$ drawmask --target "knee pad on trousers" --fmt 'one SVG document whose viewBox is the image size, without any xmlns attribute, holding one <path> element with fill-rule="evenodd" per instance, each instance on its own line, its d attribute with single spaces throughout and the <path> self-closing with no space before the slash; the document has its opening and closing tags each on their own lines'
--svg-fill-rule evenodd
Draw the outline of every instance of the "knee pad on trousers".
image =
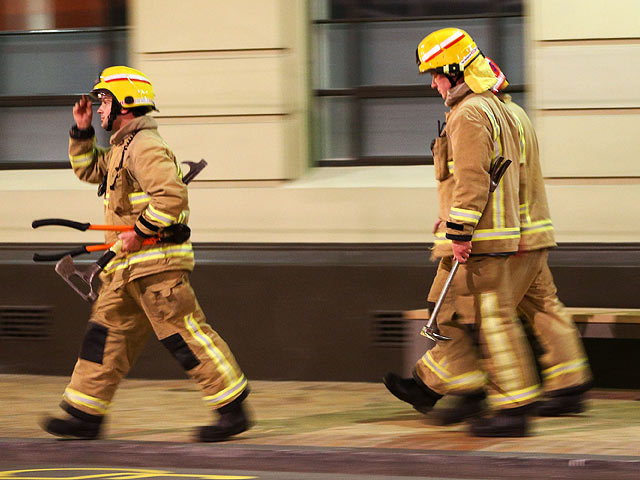
<svg viewBox="0 0 640 480">
<path fill-rule="evenodd" d="M 95 363 L 102 364 L 107 336 L 108 334 L 108 328 L 102 325 L 93 322 L 89 322 L 87 328 L 80 352 L 79 358 Z"/>
<path fill-rule="evenodd" d="M 177 333 L 160 340 L 161 342 L 178 361 L 185 371 L 191 370 L 201 363 L 200 361 L 191 350 L 182 337 Z"/>
</svg>

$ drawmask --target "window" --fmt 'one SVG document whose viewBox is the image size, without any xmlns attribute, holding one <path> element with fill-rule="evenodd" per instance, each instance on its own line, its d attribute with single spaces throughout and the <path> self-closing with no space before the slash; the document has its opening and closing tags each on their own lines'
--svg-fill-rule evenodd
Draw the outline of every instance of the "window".
<svg viewBox="0 0 640 480">
<path fill-rule="evenodd" d="M 80 2 L 73 0 L 38 0 L 21 2 L 2 2 L 0 8 L 0 129 L 0 169 L 29 168 L 70 168 L 66 156 L 68 140 L 66 134 L 73 122 L 71 109 L 76 100 L 92 86 L 101 70 L 110 65 L 127 63 L 127 31 L 125 24 L 125 0 L 87 0 Z M 108 143 L 108 136 L 97 127 L 100 144 Z M 94 125 L 97 117 L 94 113 Z"/>
<path fill-rule="evenodd" d="M 434 30 L 455 26 L 467 31 L 486 55 L 494 59 L 507 75 L 510 85 L 506 90 L 522 105 L 524 86 L 522 0 L 312 0 L 311 5 L 312 36 L 313 100 L 312 106 L 313 154 L 317 166 L 413 165 L 433 164 L 429 145 L 437 133 L 437 121 L 443 119 L 445 109 L 441 97 L 430 88 L 430 75 L 418 75 L 414 53 L 419 41 Z"/>
</svg>

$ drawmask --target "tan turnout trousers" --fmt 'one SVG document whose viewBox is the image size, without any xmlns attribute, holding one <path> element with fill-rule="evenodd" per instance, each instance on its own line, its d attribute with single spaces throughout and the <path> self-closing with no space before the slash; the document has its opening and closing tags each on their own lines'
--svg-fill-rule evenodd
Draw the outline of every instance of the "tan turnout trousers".
<svg viewBox="0 0 640 480">
<path fill-rule="evenodd" d="M 113 289 L 110 277 L 103 275 L 103 283 L 97 300 L 94 305 L 81 351 L 69 384 L 64 393 L 64 401 L 74 408 L 91 415 L 103 416 L 108 413 L 113 397 L 120 382 L 135 362 L 152 330 L 157 337 L 179 362 L 190 377 L 196 381 L 203 393 L 205 403 L 211 408 L 216 409 L 229 403 L 243 393 L 247 386 L 247 381 L 237 364 L 227 345 L 208 324 L 189 283 L 189 272 L 176 270 L 138 278 Z"/>
<path fill-rule="evenodd" d="M 548 266 L 548 249 L 541 249 L 516 255 L 509 258 L 510 267 L 515 280 L 513 284 L 515 301 L 518 301 L 518 311 L 528 322 L 544 353 L 538 359 L 542 370 L 541 373 L 545 392 L 553 392 L 587 384 L 592 378 L 587 358 L 577 329 L 572 319 L 566 312 L 564 306 L 557 297 L 557 291 L 552 274 Z"/>
<path fill-rule="evenodd" d="M 543 249 L 506 257 L 508 286 L 519 314 L 527 320 L 544 353 L 538 358 L 542 370 L 543 388 L 547 393 L 588 384 L 592 378 L 587 359 L 575 325 L 557 296 L 557 292 L 548 263 L 548 249 Z M 438 393 L 464 394 L 482 389 L 492 376 L 487 376 L 485 369 L 495 367 L 473 353 L 477 342 L 488 345 L 487 338 L 491 338 L 480 329 L 481 336 L 477 335 L 477 328 L 463 323 L 464 314 L 456 315 L 457 320 L 453 320 L 449 314 L 442 310 L 437 320 L 441 333 L 454 339 L 446 344 L 439 343 L 419 360 L 416 366 L 416 372 L 423 382 Z M 427 300 L 436 303 L 452 265 L 451 256 L 442 259 Z M 489 384 L 489 389 L 494 391 L 488 396 L 494 406 L 506 405 L 508 391 L 502 386 Z M 459 291 L 461 280 L 455 281 L 465 268 L 462 264 L 446 297 Z M 460 304 L 462 309 L 465 304 L 464 300 Z M 454 289 L 454 284 L 458 285 L 458 290 Z"/>
<path fill-rule="evenodd" d="M 471 393 L 486 388 L 489 401 L 494 408 L 505 409 L 520 407 L 533 403 L 541 393 L 538 377 L 532 362 L 520 360 L 531 358 L 531 350 L 521 325 L 516 319 L 515 306 L 512 300 L 512 279 L 507 256 L 472 256 L 466 263 L 460 265 L 441 308 L 437 322 L 441 333 L 453 339 L 446 342 L 439 342 L 417 362 L 415 371 L 418 376 L 429 388 L 442 395 Z M 436 302 L 452 266 L 452 257 L 443 257 L 440 262 L 436 276 L 429 295 L 429 301 Z"/>
</svg>

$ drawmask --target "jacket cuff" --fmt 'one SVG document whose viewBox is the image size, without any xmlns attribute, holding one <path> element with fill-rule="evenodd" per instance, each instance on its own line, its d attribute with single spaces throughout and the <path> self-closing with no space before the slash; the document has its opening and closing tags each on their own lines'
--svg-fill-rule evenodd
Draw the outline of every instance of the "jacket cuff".
<svg viewBox="0 0 640 480">
<path fill-rule="evenodd" d="M 149 238 L 155 236 L 159 232 L 160 228 L 157 226 L 151 223 L 147 220 L 141 215 L 140 215 L 137 220 L 134 226 L 134 231 L 140 236 L 144 238 Z"/>
<path fill-rule="evenodd" d="M 457 241 L 464 242 L 471 241 L 472 239 L 472 235 L 465 235 L 453 234 L 447 233 L 445 236 L 447 239 Z"/>
<path fill-rule="evenodd" d="M 93 126 L 91 126 L 87 129 L 78 129 L 77 125 L 73 125 L 69 132 L 71 138 L 82 140 L 80 139 L 89 139 L 95 137 L 95 130 Z"/>
</svg>

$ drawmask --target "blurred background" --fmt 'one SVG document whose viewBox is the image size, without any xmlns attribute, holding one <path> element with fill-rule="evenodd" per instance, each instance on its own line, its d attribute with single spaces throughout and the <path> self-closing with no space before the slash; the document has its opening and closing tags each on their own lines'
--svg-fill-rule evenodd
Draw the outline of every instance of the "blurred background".
<svg viewBox="0 0 640 480">
<path fill-rule="evenodd" d="M 640 24 L 635 0 L 584 1 L 572 0 L 265 0 L 255 1 L 165 0 L 0 0 L 0 281 L 0 373 L 70 374 L 89 314 L 89 306 L 56 275 L 51 264 L 33 264 L 32 254 L 102 241 L 100 234 L 57 228 L 31 230 L 33 219 L 56 217 L 101 224 L 103 209 L 93 186 L 79 182 L 68 167 L 67 146 L 72 104 L 92 87 L 102 68 L 123 63 L 146 72 L 154 84 L 161 134 L 183 162 L 204 159 L 210 164 L 190 187 L 191 220 L 197 265 L 192 282 L 210 322 L 229 343 L 248 377 L 259 379 L 378 381 L 387 370 L 403 370 L 414 361 L 406 352 L 428 347 L 402 312 L 422 307 L 437 265 L 430 260 L 431 228 L 437 216 L 436 186 L 429 146 L 446 111 L 439 96 L 429 88 L 430 76 L 418 76 L 414 52 L 419 41 L 434 29 L 456 26 L 467 31 L 485 54 L 498 62 L 510 82 L 507 92 L 530 113 L 537 130 L 558 245 L 550 260 L 562 300 L 570 307 L 639 308 L 640 260 L 640 92 Z M 605 336 L 584 338 L 599 386 L 639 387 L 639 373 L 627 370 L 639 340 L 621 329 Z M 131 374 L 149 378 L 183 377 L 183 371 L 154 339 Z M 108 136 L 93 119 L 100 145 L 108 145 Z M 88 266 L 93 258 L 75 263 Z"/>
</svg>

